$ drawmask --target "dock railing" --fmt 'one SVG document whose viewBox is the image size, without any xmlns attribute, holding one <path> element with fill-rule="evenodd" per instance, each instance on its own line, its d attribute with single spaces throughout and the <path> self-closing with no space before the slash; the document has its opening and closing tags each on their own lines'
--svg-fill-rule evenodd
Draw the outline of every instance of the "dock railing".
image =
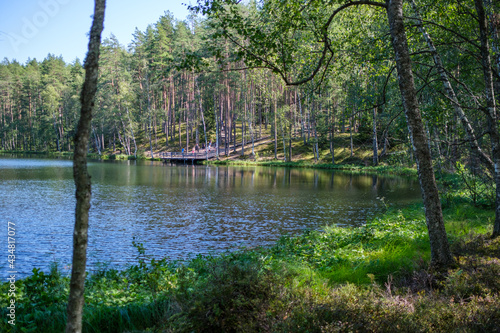
<svg viewBox="0 0 500 333">
<path fill-rule="evenodd" d="M 179 152 L 164 152 L 159 154 L 159 157 L 166 160 L 197 160 L 210 159 L 215 157 L 216 156 L 216 152 L 217 151 L 213 150 L 212 151 L 194 152 L 196 153 L 189 152 L 185 153 Z"/>
</svg>

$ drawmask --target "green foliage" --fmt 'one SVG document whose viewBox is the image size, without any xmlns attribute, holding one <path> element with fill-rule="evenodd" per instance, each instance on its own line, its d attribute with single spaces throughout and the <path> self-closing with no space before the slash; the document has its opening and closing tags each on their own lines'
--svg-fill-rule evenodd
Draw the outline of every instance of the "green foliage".
<svg viewBox="0 0 500 333">
<path fill-rule="evenodd" d="M 466 194 L 472 201 L 474 205 L 483 205 L 487 207 L 492 207 L 495 201 L 495 187 L 491 178 L 486 175 L 480 175 L 470 172 L 462 163 L 458 162 L 456 164 L 456 172 L 457 174 L 463 182 L 463 186 L 462 187 Z"/>
<path fill-rule="evenodd" d="M 284 237 L 277 243 L 276 254 L 280 258 L 283 252 L 289 259 L 294 258 L 313 267 L 333 281 L 338 282 L 371 283 L 368 274 L 372 274 L 379 282 L 384 280 L 388 275 L 413 269 L 415 256 L 429 251 L 426 228 L 422 213 L 419 208 L 405 210 L 406 216 L 400 211 L 390 211 L 383 220 L 377 220 L 355 228 L 348 228 L 329 226 L 323 232 L 313 231 L 307 232 L 302 236 L 290 238 Z"/>
<path fill-rule="evenodd" d="M 177 330 L 186 331 L 226 332 L 232 331 L 245 332 L 257 331 L 260 325 L 259 319 L 272 297 L 272 285 L 277 283 L 276 278 L 265 267 L 264 263 L 257 258 L 246 255 L 229 255 L 218 258 L 207 258 L 203 260 L 197 259 L 184 269 L 180 270 L 178 291 L 174 297 L 182 312 L 170 318 L 170 322 Z"/>
<path fill-rule="evenodd" d="M 32 274 L 27 278 L 23 280 L 22 288 L 24 286 L 23 294 L 27 296 L 27 300 L 30 306 L 43 308 L 57 303 L 64 302 L 66 299 L 67 294 L 69 290 L 69 285 L 66 279 L 63 278 L 58 270 L 57 265 L 54 264 L 51 269 L 50 273 L 46 274 L 38 269 L 34 267 Z"/>
</svg>

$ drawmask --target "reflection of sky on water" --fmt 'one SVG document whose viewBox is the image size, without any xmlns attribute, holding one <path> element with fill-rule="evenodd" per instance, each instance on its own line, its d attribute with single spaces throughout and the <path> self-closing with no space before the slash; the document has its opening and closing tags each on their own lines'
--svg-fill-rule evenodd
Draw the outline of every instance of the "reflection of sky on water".
<svg viewBox="0 0 500 333">
<path fill-rule="evenodd" d="M 271 245 L 281 234 L 297 234 L 307 228 L 320 228 L 326 224 L 355 225 L 363 223 L 383 208 L 382 196 L 387 203 L 402 203 L 413 202 L 420 199 L 418 183 L 403 179 L 341 174 L 328 171 L 305 169 L 185 166 L 165 166 L 160 163 L 110 162 L 95 162 L 88 165 L 92 176 L 92 206 L 90 214 L 89 248 L 88 255 L 91 268 L 100 262 L 120 267 L 135 262 L 137 252 L 132 245 L 133 238 L 143 243 L 148 254 L 161 258 L 184 259 L 191 255 L 229 250 L 238 246 Z M 47 268 L 54 260 L 65 266 L 70 263 L 75 200 L 71 161 L 30 159 L 12 159 L 0 158 L 0 225 L 6 226 L 8 221 L 16 223 L 16 266 L 22 274 L 27 274 L 35 267 Z M 6 244 L 7 227 L 0 229 L 0 236 Z M 6 263 L 2 263 L 2 272 L 5 272 Z"/>
</svg>

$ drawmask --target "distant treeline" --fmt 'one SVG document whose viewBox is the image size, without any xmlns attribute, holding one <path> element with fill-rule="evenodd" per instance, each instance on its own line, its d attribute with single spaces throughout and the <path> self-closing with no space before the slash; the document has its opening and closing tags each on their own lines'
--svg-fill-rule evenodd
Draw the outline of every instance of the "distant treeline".
<svg viewBox="0 0 500 333">
<path fill-rule="evenodd" d="M 114 36 L 103 40 L 98 94 L 92 128 L 92 150 L 98 154 L 105 150 L 133 155 L 145 151 L 190 149 L 197 143 L 201 145 L 211 140 L 227 147 L 271 135 L 275 142 L 275 150 L 284 149 L 290 157 L 292 138 L 302 137 L 315 153 L 321 148 L 329 148 L 333 153 L 335 133 L 358 132 L 365 143 L 373 141 L 374 155 L 385 154 L 390 147 L 398 146 L 409 154 L 397 155 L 412 160 L 410 140 L 399 93 L 393 56 L 386 46 L 388 29 L 383 23 L 384 17 L 375 9 L 366 9 L 335 23 L 331 31 L 337 49 L 341 50 L 328 65 L 324 74 L 300 86 L 286 86 L 276 72 L 244 61 L 241 49 L 246 42 L 230 40 L 220 31 L 224 25 L 214 15 L 202 20 L 193 14 L 183 21 L 176 20 L 168 11 L 144 31 L 136 30 L 129 45 L 124 47 Z M 432 10 L 422 7 L 419 14 L 432 23 L 425 26 L 438 49 L 441 63 L 465 117 L 466 123 L 444 85 L 441 70 L 419 28 L 416 11 L 413 18 L 408 18 L 408 35 L 421 108 L 434 159 L 451 168 L 460 160 L 477 165 L 480 160 L 470 147 L 471 137 L 465 123 L 473 129 L 477 143 L 487 155 L 491 149 L 484 137 L 487 133 L 488 121 L 480 110 L 486 105 L 480 52 L 478 48 L 477 31 L 468 12 L 442 4 Z M 0 149 L 32 151 L 72 151 L 72 140 L 79 115 L 81 89 L 84 71 L 79 59 L 67 64 L 61 57 L 49 55 L 41 61 L 31 60 L 24 64 L 6 58 L 0 65 Z M 299 76 L 312 60 L 297 58 L 297 65 L 289 69 L 290 75 Z M 259 8 L 252 2 L 246 6 L 240 5 L 242 12 L 249 17 L 259 12 Z M 310 34 L 295 42 L 300 47 L 311 40 Z M 437 15 L 436 8 L 449 15 Z M 316 57 L 312 51 L 307 57 Z M 496 82 L 499 73 L 494 71 Z"/>
</svg>

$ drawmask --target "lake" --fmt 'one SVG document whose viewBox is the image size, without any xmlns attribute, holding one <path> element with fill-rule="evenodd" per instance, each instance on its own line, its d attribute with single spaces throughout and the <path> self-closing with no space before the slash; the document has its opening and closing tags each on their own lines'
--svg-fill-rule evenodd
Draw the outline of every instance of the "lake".
<svg viewBox="0 0 500 333">
<path fill-rule="evenodd" d="M 88 258 L 89 271 L 104 267 L 122 268 L 137 262 L 138 251 L 132 244 L 134 239 L 144 245 L 147 255 L 159 259 L 167 257 L 173 260 L 183 260 L 198 254 L 218 253 L 244 246 L 249 247 L 273 244 L 282 234 L 297 235 L 308 229 L 319 229 L 328 224 L 356 226 L 364 223 L 385 209 L 385 204 L 407 204 L 421 200 L 418 182 L 407 178 L 358 175 L 323 170 L 258 167 L 227 167 L 186 165 L 170 166 L 160 162 L 140 161 L 90 161 L 88 170 L 92 176 L 92 196 L 90 218 Z M 0 155 L 0 234 L 4 257 L 0 265 L 4 277 L 7 271 L 7 236 L 9 222 L 15 224 L 16 257 L 15 266 L 19 276 L 27 276 L 36 266 L 46 271 L 54 261 L 66 272 L 71 261 L 75 201 L 71 159 L 14 158 Z"/>
</svg>

